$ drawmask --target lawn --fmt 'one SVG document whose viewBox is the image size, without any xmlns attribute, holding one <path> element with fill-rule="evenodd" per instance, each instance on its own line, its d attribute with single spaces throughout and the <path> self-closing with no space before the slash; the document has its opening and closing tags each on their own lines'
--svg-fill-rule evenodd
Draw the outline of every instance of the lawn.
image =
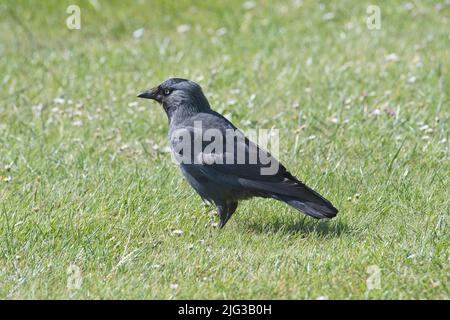
<svg viewBox="0 0 450 320">
<path fill-rule="evenodd" d="M 449 124 L 450 114 L 450 1 L 379 1 L 380 29 L 367 28 L 366 20 L 369 1 L 173 1 L 4 1 L 0 5 L 0 299 L 111 299 L 196 299 L 207 298 L 230 299 L 449 299 L 450 234 L 449 225 L 450 198 Z M 275 200 L 255 199 L 241 203 L 235 215 L 221 231 L 212 226 L 217 220 L 213 206 L 207 208 L 186 182 L 167 152 L 167 119 L 160 105 L 136 98 L 137 93 L 174 76 L 192 79 L 202 86 L 213 108 L 226 115 L 241 129 L 277 128 L 281 137 L 279 159 L 294 174 L 332 201 L 341 212 L 331 221 L 316 221 Z M 66 26 L 67 6 L 77 4 L 81 11 L 81 28 L 72 30 Z"/>
</svg>

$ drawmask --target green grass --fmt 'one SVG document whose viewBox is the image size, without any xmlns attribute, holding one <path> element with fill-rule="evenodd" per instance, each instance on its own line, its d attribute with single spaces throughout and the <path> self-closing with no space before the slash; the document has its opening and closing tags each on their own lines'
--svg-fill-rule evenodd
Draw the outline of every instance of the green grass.
<svg viewBox="0 0 450 320">
<path fill-rule="evenodd" d="M 366 7 L 374 1 L 296 1 L 257 1 L 254 8 L 245 9 L 240 1 L 224 1 L 221 5 L 212 1 L 1 1 L 0 5 L 0 299 L 39 298 L 248 298 L 413 299 L 449 299 L 449 228 L 450 6 L 443 1 L 411 1 L 412 8 L 400 1 L 380 2 L 381 30 L 368 30 L 365 23 Z M 211 226 L 216 220 L 214 208 L 205 207 L 164 151 L 167 141 L 167 120 L 159 105 L 136 99 L 136 93 L 175 75 L 200 82 L 214 109 L 228 115 L 239 128 L 276 128 L 280 130 L 280 160 L 296 175 L 326 196 L 341 210 L 332 221 L 316 221 L 277 201 L 260 199 L 242 202 L 233 218 L 221 232 Z M 74 3 L 81 7 L 82 30 L 68 30 L 65 25 L 67 5 Z M 374 264 L 381 269 L 381 288 L 367 291 L 368 268 Z M 75 264 L 83 273 L 80 289 L 67 288 L 73 276 L 68 267 Z M 145 28 L 142 37 L 136 40 L 132 35 L 138 28 Z M 186 33 L 177 32 L 178 27 L 185 24 L 191 27 Z M 323 19 L 329 11 L 335 13 L 332 20 Z"/>
</svg>

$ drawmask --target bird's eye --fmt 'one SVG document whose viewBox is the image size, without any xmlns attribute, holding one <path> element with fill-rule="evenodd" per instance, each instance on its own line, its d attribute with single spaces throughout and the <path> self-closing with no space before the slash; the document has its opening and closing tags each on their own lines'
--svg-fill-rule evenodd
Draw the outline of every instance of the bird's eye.
<svg viewBox="0 0 450 320">
<path fill-rule="evenodd" d="M 170 89 L 164 89 L 164 95 L 169 95 L 170 93 Z"/>
</svg>

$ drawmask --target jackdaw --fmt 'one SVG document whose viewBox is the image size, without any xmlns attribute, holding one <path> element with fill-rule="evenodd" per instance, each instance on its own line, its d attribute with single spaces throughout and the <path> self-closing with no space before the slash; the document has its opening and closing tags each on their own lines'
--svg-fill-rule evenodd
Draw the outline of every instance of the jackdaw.
<svg viewBox="0 0 450 320">
<path fill-rule="evenodd" d="M 298 210 L 316 219 L 333 218 L 339 212 L 329 201 L 303 183 L 286 170 L 271 154 L 248 139 L 226 118 L 212 109 L 200 86 L 192 81 L 179 78 L 171 78 L 156 87 L 140 93 L 137 97 L 155 100 L 162 105 L 169 121 L 169 136 L 172 153 L 186 179 L 204 201 L 214 204 L 217 208 L 219 219 L 219 228 L 223 228 L 238 206 L 238 201 L 255 197 L 271 198 L 284 202 Z M 207 138 L 198 132 L 206 132 L 213 131 L 212 137 Z M 215 141 L 215 148 L 210 147 Z M 236 132 L 235 136 L 229 133 Z"/>
</svg>

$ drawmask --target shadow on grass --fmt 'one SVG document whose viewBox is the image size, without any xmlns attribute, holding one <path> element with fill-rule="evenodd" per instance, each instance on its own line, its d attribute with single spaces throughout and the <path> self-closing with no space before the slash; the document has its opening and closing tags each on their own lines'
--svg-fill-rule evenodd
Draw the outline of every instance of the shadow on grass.
<svg viewBox="0 0 450 320">
<path fill-rule="evenodd" d="M 305 235 L 312 234 L 316 234 L 320 236 L 334 237 L 338 237 L 344 234 L 351 234 L 352 230 L 345 223 L 336 220 L 332 221 L 328 220 L 329 221 L 321 220 L 321 221 L 305 218 L 293 222 L 279 219 L 268 223 L 258 223 L 250 222 L 246 223 L 246 227 L 251 231 L 257 233 L 274 233 L 297 234 L 301 234 Z"/>
</svg>

